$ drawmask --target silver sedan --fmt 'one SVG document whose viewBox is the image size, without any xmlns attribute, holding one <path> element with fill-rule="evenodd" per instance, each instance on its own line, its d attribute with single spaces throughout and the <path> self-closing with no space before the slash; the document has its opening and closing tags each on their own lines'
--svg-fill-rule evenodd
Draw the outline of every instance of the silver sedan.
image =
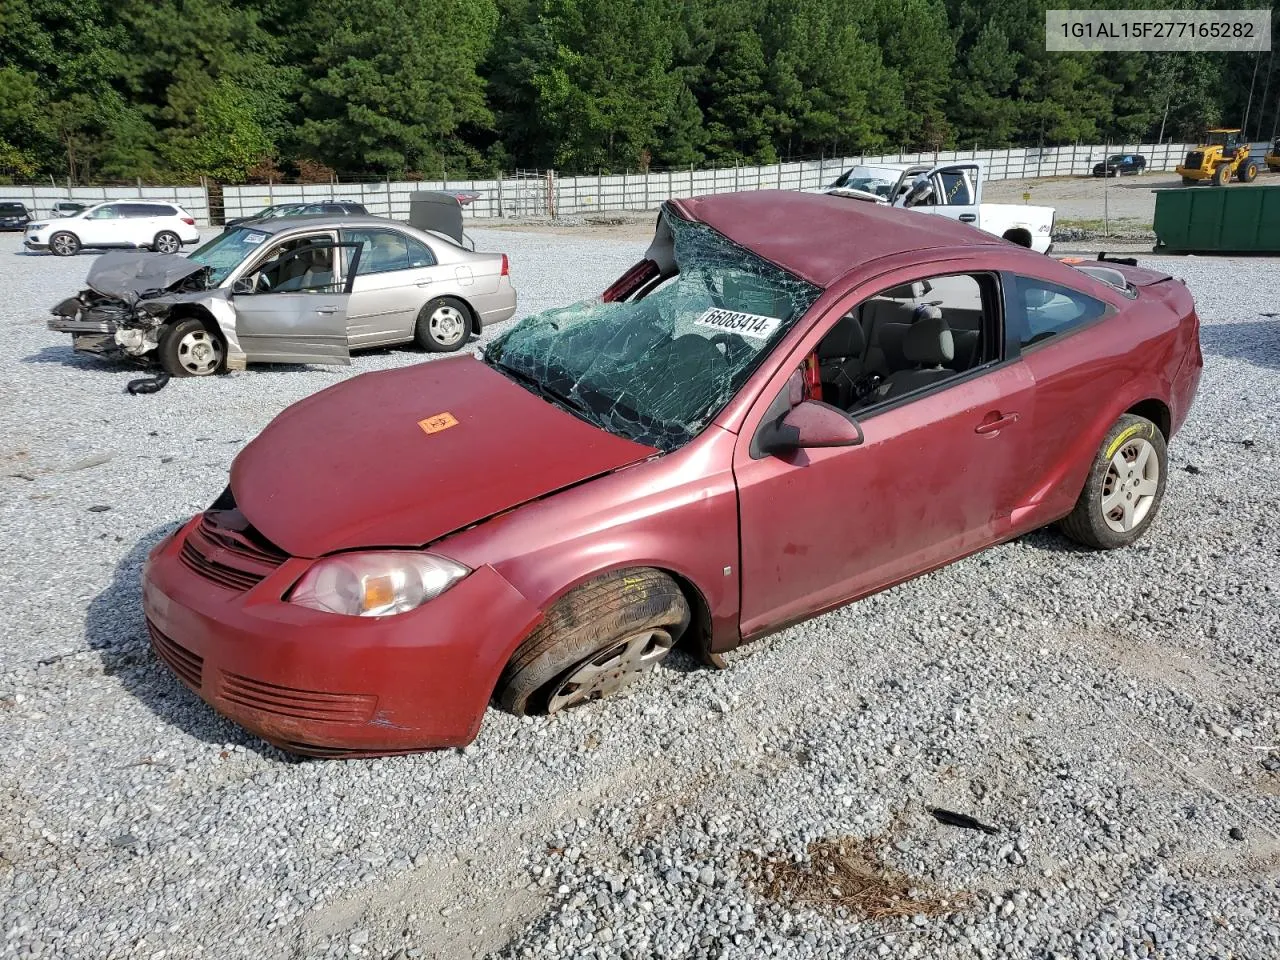
<svg viewBox="0 0 1280 960">
<path fill-rule="evenodd" d="M 76 350 L 144 356 L 154 350 L 164 370 L 176 376 L 201 376 L 244 367 L 248 362 L 348 363 L 350 350 L 414 342 L 426 350 L 452 352 L 487 325 L 511 318 L 517 303 L 505 254 L 474 252 L 443 235 L 377 217 L 283 218 L 238 225 L 218 235 L 185 258 L 152 254 L 118 253 L 101 257 L 87 279 L 89 289 L 55 307 L 49 328 L 72 334 Z"/>
</svg>

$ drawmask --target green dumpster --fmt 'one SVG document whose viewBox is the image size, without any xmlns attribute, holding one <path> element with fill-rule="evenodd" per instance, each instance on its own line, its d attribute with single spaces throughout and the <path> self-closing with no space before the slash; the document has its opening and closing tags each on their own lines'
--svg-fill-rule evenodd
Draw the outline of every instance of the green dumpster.
<svg viewBox="0 0 1280 960">
<path fill-rule="evenodd" d="M 1154 228 L 1157 238 L 1155 252 L 1182 253 L 1280 253 L 1280 185 L 1254 186 L 1232 185 L 1223 187 L 1187 187 L 1156 190 Z"/>
</svg>

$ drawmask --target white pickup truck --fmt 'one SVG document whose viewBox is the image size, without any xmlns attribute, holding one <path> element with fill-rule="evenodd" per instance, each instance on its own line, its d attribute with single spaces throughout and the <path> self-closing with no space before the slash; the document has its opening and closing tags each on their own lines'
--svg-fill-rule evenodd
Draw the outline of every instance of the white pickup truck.
<svg viewBox="0 0 1280 960">
<path fill-rule="evenodd" d="M 1012 204 L 981 203 L 983 179 L 981 165 L 974 161 L 930 166 L 880 167 L 852 168 L 822 192 L 873 202 L 889 204 L 948 217 L 972 224 L 987 232 L 1042 253 L 1048 253 L 1052 246 L 1055 210 L 1049 207 Z M 896 184 L 889 190 L 883 188 L 886 177 L 897 173 Z"/>
</svg>

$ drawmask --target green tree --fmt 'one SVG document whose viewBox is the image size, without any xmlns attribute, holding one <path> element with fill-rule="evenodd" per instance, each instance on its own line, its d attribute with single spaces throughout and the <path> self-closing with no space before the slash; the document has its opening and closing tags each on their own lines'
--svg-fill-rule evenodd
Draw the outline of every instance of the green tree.
<svg viewBox="0 0 1280 960">
<path fill-rule="evenodd" d="M 314 56 L 302 70 L 299 121 L 295 141 L 298 150 L 341 171 L 434 174 L 451 166 L 457 170 L 479 162 L 479 154 L 463 137 L 468 126 L 488 124 L 492 118 L 484 98 L 484 85 L 477 71 L 491 42 L 498 15 L 493 0 L 437 0 L 431 3 L 404 4 L 397 0 L 333 0 L 310 8 L 307 29 L 317 39 Z"/>
</svg>

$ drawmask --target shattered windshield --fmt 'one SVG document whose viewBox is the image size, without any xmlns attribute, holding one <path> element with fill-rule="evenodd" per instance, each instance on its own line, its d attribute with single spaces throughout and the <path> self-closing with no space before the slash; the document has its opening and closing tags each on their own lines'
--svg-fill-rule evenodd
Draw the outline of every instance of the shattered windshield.
<svg viewBox="0 0 1280 960">
<path fill-rule="evenodd" d="M 607 431 L 664 450 L 673 450 L 693 438 L 730 400 L 763 358 L 818 297 L 821 290 L 740 247 L 705 225 L 688 222 L 664 211 L 663 224 L 669 229 L 678 274 L 638 302 L 587 301 L 528 317 L 487 347 L 485 360 L 525 387 Z"/>
<path fill-rule="evenodd" d="M 218 235 L 191 253 L 188 259 L 211 268 L 209 283 L 211 287 L 218 285 L 249 255 L 258 249 L 267 238 L 267 234 L 247 228 L 235 227 Z"/>
</svg>

